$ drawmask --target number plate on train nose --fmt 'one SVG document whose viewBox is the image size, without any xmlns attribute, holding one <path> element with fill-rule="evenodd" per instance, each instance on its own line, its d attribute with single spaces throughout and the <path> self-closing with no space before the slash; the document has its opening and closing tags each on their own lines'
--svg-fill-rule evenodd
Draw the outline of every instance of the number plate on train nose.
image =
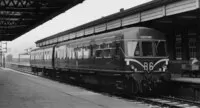
<svg viewBox="0 0 200 108">
<path fill-rule="evenodd" d="M 153 62 L 144 62 L 144 70 L 149 71 L 153 70 L 154 66 Z"/>
</svg>

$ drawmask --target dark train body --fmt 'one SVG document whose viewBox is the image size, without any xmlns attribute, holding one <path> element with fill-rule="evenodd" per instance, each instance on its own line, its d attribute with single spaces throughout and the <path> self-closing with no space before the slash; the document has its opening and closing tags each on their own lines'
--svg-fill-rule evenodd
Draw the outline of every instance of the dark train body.
<svg viewBox="0 0 200 108">
<path fill-rule="evenodd" d="M 164 35 L 160 32 L 153 29 L 142 27 L 132 27 L 105 33 L 99 34 L 86 37 L 78 38 L 64 42 L 59 43 L 54 45 L 43 47 L 36 49 L 31 52 L 31 66 L 34 72 L 42 72 L 46 75 L 53 77 L 58 76 L 67 79 L 73 79 L 78 82 L 82 82 L 92 84 L 103 85 L 108 86 L 112 86 L 123 89 L 131 93 L 143 93 L 151 90 L 164 81 L 168 80 L 170 76 L 167 70 L 168 60 L 166 53 L 166 41 Z"/>
</svg>

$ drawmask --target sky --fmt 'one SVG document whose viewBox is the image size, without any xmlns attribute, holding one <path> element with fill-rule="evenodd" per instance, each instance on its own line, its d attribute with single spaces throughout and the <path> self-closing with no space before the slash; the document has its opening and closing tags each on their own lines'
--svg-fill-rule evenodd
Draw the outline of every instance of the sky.
<svg viewBox="0 0 200 108">
<path fill-rule="evenodd" d="M 35 43 L 36 41 L 63 31 L 67 30 L 86 23 L 100 18 L 104 16 L 107 16 L 114 13 L 118 12 L 122 8 L 127 9 L 150 1 L 152 0 L 86 0 L 82 3 L 77 5 L 54 18 L 43 24 L 28 32 L 16 39 L 7 43 L 7 46 L 8 50 L 7 54 L 11 54 L 15 57 L 18 57 L 18 54 L 26 52 L 25 51 L 25 49 L 34 48 L 36 47 Z"/>
</svg>

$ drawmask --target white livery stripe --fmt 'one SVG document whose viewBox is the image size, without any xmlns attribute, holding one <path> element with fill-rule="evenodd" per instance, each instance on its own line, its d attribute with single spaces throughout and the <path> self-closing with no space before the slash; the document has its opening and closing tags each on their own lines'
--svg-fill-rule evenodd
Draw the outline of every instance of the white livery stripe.
<svg viewBox="0 0 200 108">
<path fill-rule="evenodd" d="M 153 67 L 154 67 L 161 62 L 164 62 L 165 61 L 167 65 L 169 60 L 170 59 L 161 59 L 155 63 Z"/>
<path fill-rule="evenodd" d="M 137 63 L 138 64 L 144 68 L 145 66 L 139 61 L 135 59 L 125 59 L 126 63 L 126 65 L 130 65 L 130 61 L 133 62 Z M 155 66 L 162 62 L 165 62 L 167 66 L 169 59 L 161 59 L 159 60 L 153 65 L 152 66 L 151 70 L 153 70 Z M 148 65 L 149 65 L 149 64 L 148 63 Z M 149 69 L 149 66 L 148 67 Z"/>
<path fill-rule="evenodd" d="M 138 63 L 140 65 L 144 68 L 144 65 L 142 63 L 135 59 L 125 59 L 127 65 L 130 65 L 130 61 Z"/>
</svg>

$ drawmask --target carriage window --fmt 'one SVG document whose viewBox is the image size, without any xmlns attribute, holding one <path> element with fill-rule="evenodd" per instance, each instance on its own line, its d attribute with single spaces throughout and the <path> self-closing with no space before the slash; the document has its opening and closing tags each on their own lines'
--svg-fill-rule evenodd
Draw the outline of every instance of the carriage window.
<svg viewBox="0 0 200 108">
<path fill-rule="evenodd" d="M 67 58 L 69 58 L 70 60 L 71 56 L 71 51 L 69 47 L 67 47 Z"/>
<path fill-rule="evenodd" d="M 104 54 L 104 58 L 111 58 L 115 53 L 115 49 L 116 51 L 115 45 L 112 44 L 114 43 L 107 43 L 106 45 L 105 43 Z"/>
<path fill-rule="evenodd" d="M 102 57 L 103 53 L 103 50 L 96 50 L 95 53 L 95 55 L 97 58 Z"/>
<path fill-rule="evenodd" d="M 61 46 L 57 51 L 57 58 L 62 59 L 66 58 L 65 57 L 65 54 L 63 53 L 65 53 L 64 50 L 64 48 L 63 50 Z"/>
<path fill-rule="evenodd" d="M 105 49 L 104 52 L 104 57 L 107 58 L 111 57 L 111 49 Z"/>
<path fill-rule="evenodd" d="M 75 52 L 74 48 L 71 48 L 71 58 L 74 59 L 75 59 Z"/>
<path fill-rule="evenodd" d="M 57 58 L 62 59 L 66 59 L 66 54 L 67 56 L 66 51 L 66 47 L 65 46 L 62 46 L 58 47 L 56 51 L 57 53 Z"/>
<path fill-rule="evenodd" d="M 78 59 L 82 59 L 83 55 L 82 49 L 84 48 L 77 48 L 77 55 Z"/>
<path fill-rule="evenodd" d="M 49 51 L 49 61 L 51 58 L 51 51 Z"/>
<path fill-rule="evenodd" d="M 71 47 L 67 47 L 67 54 L 66 54 L 68 59 L 75 59 L 75 49 Z"/>
<path fill-rule="evenodd" d="M 84 49 L 83 47 L 83 58 L 86 59 L 90 57 L 90 48 L 89 47 L 85 47 Z"/>
<path fill-rule="evenodd" d="M 143 41 L 142 44 L 142 48 L 143 56 L 153 56 L 152 43 L 153 42 Z"/>
<path fill-rule="evenodd" d="M 154 42 L 154 44 L 155 52 L 156 56 L 166 56 L 166 51 L 165 42 L 163 41 L 158 41 Z"/>
<path fill-rule="evenodd" d="M 45 60 L 47 60 L 47 52 L 45 50 Z"/>
<path fill-rule="evenodd" d="M 59 58 L 59 52 L 57 50 L 55 53 L 55 58 Z"/>
</svg>

